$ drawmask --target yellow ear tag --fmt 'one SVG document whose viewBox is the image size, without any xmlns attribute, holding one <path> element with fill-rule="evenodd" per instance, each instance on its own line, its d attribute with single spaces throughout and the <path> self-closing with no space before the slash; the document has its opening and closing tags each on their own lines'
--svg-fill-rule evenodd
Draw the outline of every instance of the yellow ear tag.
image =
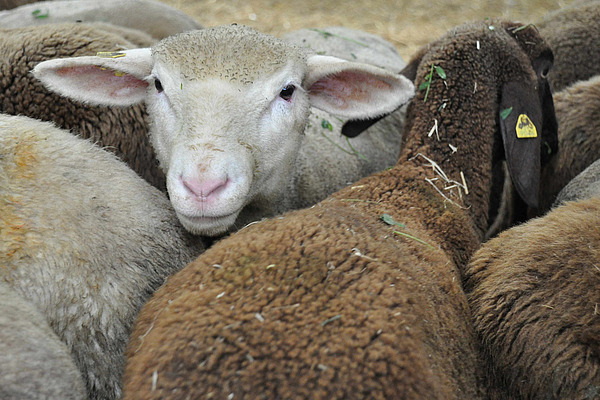
<svg viewBox="0 0 600 400">
<path fill-rule="evenodd" d="M 528 116 L 524 114 L 520 114 L 517 122 L 516 129 L 516 133 L 518 138 L 537 138 L 537 131 L 535 126 Z"/>
<path fill-rule="evenodd" d="M 126 53 L 120 52 L 97 52 L 96 56 L 102 58 L 116 58 L 123 57 L 127 54 Z"/>
</svg>

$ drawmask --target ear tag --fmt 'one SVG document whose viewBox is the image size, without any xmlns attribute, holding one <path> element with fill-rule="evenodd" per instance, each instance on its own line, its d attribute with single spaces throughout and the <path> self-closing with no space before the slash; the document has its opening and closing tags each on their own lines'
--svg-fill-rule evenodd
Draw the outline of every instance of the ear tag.
<svg viewBox="0 0 600 400">
<path fill-rule="evenodd" d="M 120 52 L 97 52 L 96 56 L 102 58 L 117 58 L 126 56 L 126 53 Z"/>
<path fill-rule="evenodd" d="M 516 130 L 517 138 L 535 138 L 538 136 L 536 128 L 534 124 L 526 114 L 520 114 L 517 121 Z"/>
</svg>

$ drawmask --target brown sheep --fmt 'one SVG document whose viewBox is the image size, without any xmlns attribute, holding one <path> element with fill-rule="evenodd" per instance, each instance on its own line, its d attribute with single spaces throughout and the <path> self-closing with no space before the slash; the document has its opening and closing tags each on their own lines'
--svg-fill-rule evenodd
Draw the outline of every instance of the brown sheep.
<svg viewBox="0 0 600 400">
<path fill-rule="evenodd" d="M 586 80 L 600 73 L 600 23 L 600 0 L 577 1 L 568 6 L 550 13 L 536 24 L 542 36 L 551 48 L 555 57 L 554 65 L 548 76 L 552 90 L 555 93 L 580 80 Z"/>
<path fill-rule="evenodd" d="M 333 399 L 338 398 L 474 399 L 486 397 L 482 365 L 461 280 L 461 270 L 478 247 L 487 225 L 492 181 L 492 164 L 502 158 L 502 131 L 508 144 L 506 152 L 511 163 L 517 154 L 534 161 L 528 167 L 512 170 L 518 182 L 530 181 L 521 187 L 526 198 L 535 203 L 542 120 L 555 117 L 542 111 L 536 73 L 532 67 L 550 63 L 551 52 L 533 29 L 495 20 L 464 25 L 430 45 L 417 70 L 417 81 L 425 88 L 418 93 L 407 111 L 406 141 L 396 167 L 370 176 L 333 195 L 313 207 L 254 224 L 221 241 L 169 280 L 142 309 L 130 342 L 124 382 L 124 398 L 241 398 L 264 399 L 289 398 Z M 528 114 L 538 131 L 537 139 L 516 139 L 517 115 Z M 459 185 L 465 189 L 460 198 Z"/>
<path fill-rule="evenodd" d="M 559 150 L 543 170 L 540 198 L 540 207 L 534 212 L 538 215 L 543 214 L 549 210 L 562 188 L 587 167 L 600 157 L 600 75 L 585 81 L 577 82 L 569 87 L 555 94 L 554 99 L 557 119 L 559 123 L 558 135 L 559 141 Z"/>
<path fill-rule="evenodd" d="M 556 116 L 559 124 L 558 133 L 558 152 L 552 151 L 543 143 L 542 153 L 552 159 L 542 171 L 538 207 L 527 208 L 520 202 L 511 198 L 510 189 L 505 192 L 508 196 L 504 202 L 506 213 L 499 218 L 497 227 L 488 233 L 488 238 L 513 225 L 533 217 L 542 215 L 549 210 L 560 190 L 579 173 L 598 158 L 600 146 L 595 144 L 594 128 L 599 117 L 593 114 L 594 104 L 583 108 L 580 104 L 597 101 L 597 90 L 594 83 L 586 83 L 578 82 L 600 74 L 600 27 L 597 23 L 600 17 L 600 1 L 577 1 L 566 7 L 548 14 L 537 24 L 540 34 L 552 49 L 554 54 L 554 64 L 547 76 L 555 96 Z"/>
<path fill-rule="evenodd" d="M 555 208 L 545 216 L 508 230 L 484 245 L 473 257 L 467 269 L 465 286 L 477 331 L 490 366 L 489 376 L 496 379 L 497 390 L 492 393 L 491 399 L 597 399 L 600 395 L 600 320 L 598 316 L 600 300 L 600 197 L 596 196 Z"/>
<path fill-rule="evenodd" d="M 95 55 L 98 51 L 121 50 L 122 46 L 129 47 L 148 46 L 154 43 L 153 39 L 143 33 L 106 24 L 84 24 L 66 23 L 39 27 L 29 27 L 10 29 L 0 29 L 0 112 L 13 115 L 22 115 L 55 123 L 60 127 L 82 136 L 115 153 L 143 178 L 162 191 L 166 190 L 165 177 L 160 169 L 147 135 L 148 130 L 145 108 L 141 105 L 124 108 L 114 107 L 102 107 L 86 105 L 64 98 L 45 89 L 30 72 L 40 61 L 61 57 L 85 55 Z"/>
</svg>

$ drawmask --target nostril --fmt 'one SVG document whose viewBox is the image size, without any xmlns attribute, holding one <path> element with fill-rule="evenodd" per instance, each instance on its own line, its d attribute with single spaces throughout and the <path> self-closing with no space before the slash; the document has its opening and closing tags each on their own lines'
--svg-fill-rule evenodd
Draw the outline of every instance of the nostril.
<svg viewBox="0 0 600 400">
<path fill-rule="evenodd" d="M 209 199 L 209 197 L 213 197 L 217 195 L 225 188 L 228 182 L 228 178 L 222 179 L 212 179 L 202 180 L 190 178 L 188 179 L 181 179 L 184 186 L 188 191 L 199 199 L 205 201 Z"/>
</svg>

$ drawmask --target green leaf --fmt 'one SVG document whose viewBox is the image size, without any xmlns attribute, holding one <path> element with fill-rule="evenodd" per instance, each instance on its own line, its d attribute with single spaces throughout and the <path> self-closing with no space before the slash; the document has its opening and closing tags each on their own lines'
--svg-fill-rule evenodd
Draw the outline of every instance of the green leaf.
<svg viewBox="0 0 600 400">
<path fill-rule="evenodd" d="M 45 11 L 47 12 L 44 14 L 42 14 L 42 10 L 41 9 L 37 9 L 33 11 L 32 14 L 35 19 L 39 19 L 48 18 L 49 16 L 49 11 Z"/>
<path fill-rule="evenodd" d="M 441 79 L 445 80 L 446 78 L 446 74 L 444 70 L 439 66 L 435 66 L 435 68 L 436 72 Z"/>
<path fill-rule="evenodd" d="M 501 119 L 504 120 L 510 115 L 513 109 L 513 107 L 509 107 L 511 108 L 506 108 L 508 109 L 501 110 L 500 115 Z"/>
<path fill-rule="evenodd" d="M 388 214 L 384 214 L 380 216 L 380 219 L 385 223 L 389 225 L 397 226 L 403 228 L 405 227 L 405 225 L 397 222 Z"/>
<path fill-rule="evenodd" d="M 329 129 L 327 130 L 331 131 L 333 130 L 333 126 L 330 123 L 330 122 L 324 119 L 323 119 L 321 123 L 322 128 Z"/>
<path fill-rule="evenodd" d="M 421 83 L 418 88 L 419 90 L 423 90 L 427 88 L 428 86 L 429 88 L 430 83 L 429 81 L 425 81 Z"/>
<path fill-rule="evenodd" d="M 547 149 L 547 153 L 548 155 L 552 154 L 552 149 L 551 147 L 547 141 L 544 141 L 544 143 Z"/>
</svg>

